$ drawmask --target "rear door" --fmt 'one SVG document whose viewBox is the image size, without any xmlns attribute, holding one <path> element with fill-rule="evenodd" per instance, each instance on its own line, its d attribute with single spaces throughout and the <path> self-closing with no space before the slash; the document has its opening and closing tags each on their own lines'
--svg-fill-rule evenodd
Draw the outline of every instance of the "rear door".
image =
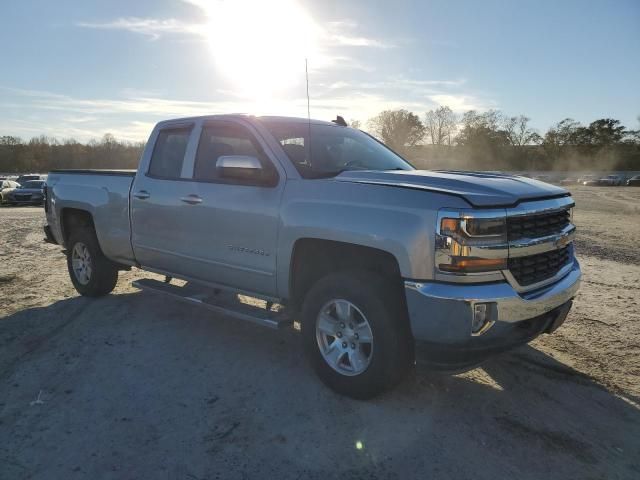
<svg viewBox="0 0 640 480">
<path fill-rule="evenodd" d="M 285 182 L 284 171 L 261 138 L 250 124 L 237 120 L 210 120 L 202 123 L 198 133 L 199 143 L 189 174 L 188 194 L 196 201 L 184 208 L 185 235 L 189 241 L 178 247 L 177 253 L 183 261 L 182 265 L 191 277 L 266 295 L 276 295 L 276 249 L 279 224 L 279 207 Z M 227 179 L 215 165 L 220 156 L 249 155 L 258 159 L 262 165 L 264 176 L 260 181 L 245 179 Z"/>
<path fill-rule="evenodd" d="M 183 262 L 179 252 L 183 252 L 189 241 L 188 234 L 189 226 L 188 217 L 191 213 L 190 205 L 182 200 L 190 194 L 192 189 L 189 180 L 188 163 L 186 159 L 193 156 L 198 141 L 194 134 L 195 123 L 187 124 L 170 124 L 157 130 L 149 141 L 154 145 L 150 155 L 146 151 L 141 164 L 132 187 L 131 201 L 132 243 L 136 260 L 144 267 L 172 273 L 184 273 Z"/>
</svg>

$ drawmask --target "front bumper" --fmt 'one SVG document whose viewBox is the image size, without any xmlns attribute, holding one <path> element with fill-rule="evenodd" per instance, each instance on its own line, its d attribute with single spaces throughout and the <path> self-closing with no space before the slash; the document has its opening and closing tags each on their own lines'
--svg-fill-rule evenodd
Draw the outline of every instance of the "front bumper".
<svg viewBox="0 0 640 480">
<path fill-rule="evenodd" d="M 519 293 L 506 282 L 483 284 L 461 284 L 405 281 L 406 299 L 412 333 L 418 345 L 427 345 L 432 352 L 436 352 L 447 363 L 454 363 L 471 352 L 476 356 L 503 350 L 530 341 L 541 333 L 555 329 L 564 320 L 580 284 L 581 274 L 579 263 L 575 259 L 571 270 L 561 279 L 555 283 L 531 292 Z M 472 336 L 472 322 L 475 303 L 493 303 L 492 311 L 495 323 L 480 336 Z M 450 362 L 444 359 L 457 351 Z"/>
</svg>

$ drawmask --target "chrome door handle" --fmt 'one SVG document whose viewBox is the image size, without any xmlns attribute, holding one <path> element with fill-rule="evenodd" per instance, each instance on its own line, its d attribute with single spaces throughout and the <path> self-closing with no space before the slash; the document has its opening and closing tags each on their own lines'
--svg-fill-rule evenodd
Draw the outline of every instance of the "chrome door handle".
<svg viewBox="0 0 640 480">
<path fill-rule="evenodd" d="M 144 190 L 142 190 L 133 194 L 134 197 L 139 199 L 144 200 L 150 198 L 150 193 Z"/>
<path fill-rule="evenodd" d="M 194 194 L 189 195 L 184 197 L 181 197 L 180 200 L 185 203 L 187 203 L 193 205 L 197 204 L 202 203 L 202 198 Z"/>
</svg>

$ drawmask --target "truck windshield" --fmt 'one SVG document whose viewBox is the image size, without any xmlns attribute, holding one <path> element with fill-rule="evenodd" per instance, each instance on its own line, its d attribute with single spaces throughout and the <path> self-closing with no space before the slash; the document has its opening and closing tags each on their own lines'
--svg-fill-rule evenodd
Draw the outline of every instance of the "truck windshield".
<svg viewBox="0 0 640 480">
<path fill-rule="evenodd" d="M 356 129 L 336 125 L 316 124 L 310 124 L 303 122 L 291 122 L 271 120 L 262 120 L 262 124 L 266 127 L 281 145 L 283 149 L 298 171 L 305 178 L 321 178 L 335 176 L 347 170 L 414 170 L 410 164 L 388 148 L 370 136 Z"/>
</svg>

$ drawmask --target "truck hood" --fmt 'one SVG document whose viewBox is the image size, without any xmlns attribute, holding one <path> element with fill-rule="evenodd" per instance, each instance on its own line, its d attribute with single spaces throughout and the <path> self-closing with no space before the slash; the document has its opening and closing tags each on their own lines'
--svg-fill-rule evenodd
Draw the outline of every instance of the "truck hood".
<svg viewBox="0 0 640 480">
<path fill-rule="evenodd" d="M 479 172 L 439 171 L 413 170 L 373 171 L 346 171 L 334 178 L 338 181 L 371 184 L 430 191 L 458 196 L 462 198 L 475 207 L 487 208 L 492 207 L 510 207 L 524 201 L 565 196 L 569 194 L 567 190 L 547 183 L 524 177 L 514 175 Z"/>
</svg>

